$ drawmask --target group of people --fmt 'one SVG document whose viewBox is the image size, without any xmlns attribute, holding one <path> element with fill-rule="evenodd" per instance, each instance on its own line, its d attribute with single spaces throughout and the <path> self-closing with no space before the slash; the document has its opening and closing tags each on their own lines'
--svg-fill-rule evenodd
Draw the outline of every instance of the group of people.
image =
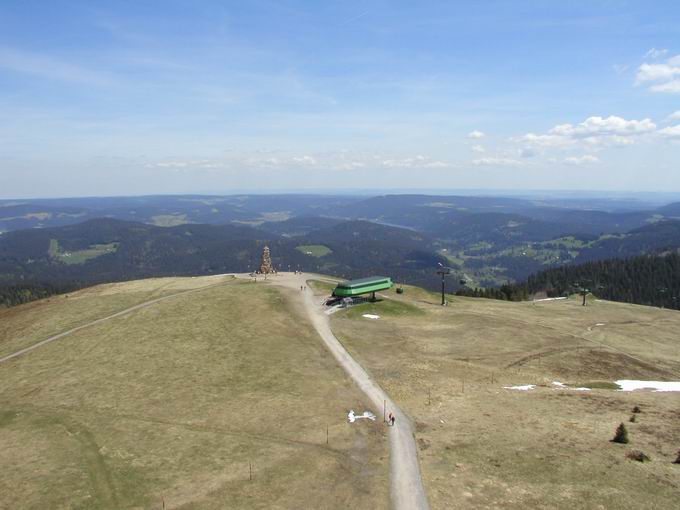
<svg viewBox="0 0 680 510">
<path fill-rule="evenodd" d="M 306 291 L 307 287 L 302 285 L 301 284 L 300 290 L 302 291 Z"/>
<path fill-rule="evenodd" d="M 388 425 L 393 426 L 394 426 L 395 422 L 396 419 L 394 415 L 390 412 L 388 416 L 387 421 Z"/>
</svg>

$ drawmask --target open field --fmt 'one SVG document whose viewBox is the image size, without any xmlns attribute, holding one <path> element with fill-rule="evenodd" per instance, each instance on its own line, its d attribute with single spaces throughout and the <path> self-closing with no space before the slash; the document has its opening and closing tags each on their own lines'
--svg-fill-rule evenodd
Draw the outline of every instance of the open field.
<svg viewBox="0 0 680 510">
<path fill-rule="evenodd" d="M 164 500 L 166 508 L 299 508 L 307 502 L 318 508 L 386 508 L 389 500 L 386 440 L 382 424 L 363 420 L 350 425 L 345 417 L 350 408 L 360 413 L 369 408 L 361 395 L 326 351 L 303 314 L 285 297 L 287 292 L 262 283 L 242 283 L 221 277 L 152 280 L 102 286 L 3 311 L 0 341 L 4 353 L 60 330 L 157 296 L 199 286 L 205 289 L 171 298 L 126 315 L 89 327 L 0 365 L 0 452 L 0 508 L 160 508 Z"/>
<path fill-rule="evenodd" d="M 603 389 L 617 379 L 680 380 L 680 312 L 592 300 L 584 309 L 576 299 L 532 304 L 450 297 L 451 307 L 438 307 L 439 295 L 407 286 L 402 297 L 391 291 L 382 302 L 358 306 L 332 315 L 332 330 L 358 360 L 414 420 L 424 482 L 433 508 L 675 508 L 680 487 L 680 465 L 672 464 L 680 447 L 680 393 L 626 392 Z M 618 424 L 625 421 L 631 441 L 628 445 L 610 443 Z M 652 457 L 650 462 L 642 463 L 626 459 L 626 454 L 635 448 Z M 552 381 L 594 387 L 591 391 L 558 390 Z M 537 384 L 532 391 L 505 390 L 503 386 Z M 627 422 L 635 405 L 642 408 L 634 423 Z M 382 316 L 378 321 L 362 318 L 363 312 Z"/>
<path fill-rule="evenodd" d="M 331 249 L 324 245 L 301 245 L 296 247 L 297 250 L 304 254 L 317 258 L 325 256 L 333 252 Z"/>
<path fill-rule="evenodd" d="M 82 264 L 88 260 L 104 255 L 115 252 L 118 248 L 119 243 L 114 242 L 105 244 L 98 244 L 92 245 L 87 249 L 82 250 L 66 251 L 62 250 L 57 240 L 51 238 L 48 250 L 49 255 L 55 259 L 70 265 Z"/>
</svg>

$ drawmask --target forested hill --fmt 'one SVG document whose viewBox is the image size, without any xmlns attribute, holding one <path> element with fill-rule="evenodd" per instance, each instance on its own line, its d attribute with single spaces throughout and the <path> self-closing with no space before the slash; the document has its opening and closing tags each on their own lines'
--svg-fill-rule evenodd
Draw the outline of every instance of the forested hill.
<svg viewBox="0 0 680 510">
<path fill-rule="evenodd" d="M 627 259 L 611 259 L 555 268 L 540 272 L 529 277 L 525 284 L 509 286 L 509 294 L 532 294 L 546 290 L 549 296 L 558 296 L 576 291 L 581 287 L 589 288 L 596 297 L 608 300 L 669 308 L 680 309 L 680 255 L 676 252 L 665 255 L 640 256 Z"/>
<path fill-rule="evenodd" d="M 457 291 L 457 295 L 516 301 L 525 300 L 536 294 L 546 293 L 550 298 L 580 292 L 583 287 L 599 298 L 614 301 L 676 309 L 680 309 L 680 256 L 677 252 L 665 255 L 648 255 L 625 259 L 610 259 L 575 265 L 568 265 L 545 270 L 532 275 L 523 283 L 504 285 L 498 288 L 480 289 L 463 288 Z"/>
<path fill-rule="evenodd" d="M 166 276 L 192 276 L 257 270 L 265 243 L 270 247 L 276 268 L 281 270 L 293 268 L 351 278 L 387 273 L 397 280 L 424 286 L 433 286 L 436 282 L 435 267 L 447 261 L 438 255 L 432 239 L 416 232 L 363 221 L 290 221 L 288 227 L 301 232 L 319 227 L 305 235 L 288 237 L 247 226 L 186 224 L 173 227 L 163 227 L 104 218 L 56 228 L 17 230 L 0 236 L 0 306 L 11 306 L 57 293 L 100 283 Z"/>
</svg>

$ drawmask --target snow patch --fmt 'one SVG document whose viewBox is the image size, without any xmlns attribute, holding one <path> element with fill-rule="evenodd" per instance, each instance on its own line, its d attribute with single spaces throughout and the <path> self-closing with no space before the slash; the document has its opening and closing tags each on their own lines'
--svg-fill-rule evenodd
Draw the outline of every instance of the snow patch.
<svg viewBox="0 0 680 510">
<path fill-rule="evenodd" d="M 373 319 L 380 319 L 380 317 L 379 315 L 369 314 L 364 314 L 362 315 L 364 318 Z"/>
<path fill-rule="evenodd" d="M 350 423 L 354 423 L 357 419 L 369 419 L 373 421 L 375 421 L 375 416 L 372 412 L 368 411 L 366 411 L 361 415 L 356 415 L 352 409 L 348 414 L 348 420 Z"/>
<path fill-rule="evenodd" d="M 511 390 L 528 391 L 533 389 L 537 386 L 536 385 L 528 384 L 530 385 L 509 386 L 505 386 L 502 388 Z"/>
<path fill-rule="evenodd" d="M 637 380 L 618 380 L 614 382 L 622 388 L 618 391 L 623 391 L 627 392 L 642 389 L 650 389 L 656 392 L 680 392 L 680 382 L 645 381 Z"/>
<path fill-rule="evenodd" d="M 574 391 L 591 391 L 591 389 L 590 388 L 580 387 L 570 387 L 565 384 L 558 381 L 554 381 L 553 380 L 552 385 L 556 386 L 556 389 L 562 389 Z"/>
</svg>

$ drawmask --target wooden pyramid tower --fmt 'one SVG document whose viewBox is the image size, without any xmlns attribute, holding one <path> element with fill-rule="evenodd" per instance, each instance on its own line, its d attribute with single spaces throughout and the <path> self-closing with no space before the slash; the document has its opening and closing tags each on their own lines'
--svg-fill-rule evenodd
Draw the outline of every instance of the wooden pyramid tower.
<svg viewBox="0 0 680 510">
<path fill-rule="evenodd" d="M 276 272 L 272 264 L 270 252 L 269 247 L 265 246 L 263 250 L 262 259 L 260 267 L 259 273 L 267 275 L 268 274 L 276 273 Z"/>
</svg>

